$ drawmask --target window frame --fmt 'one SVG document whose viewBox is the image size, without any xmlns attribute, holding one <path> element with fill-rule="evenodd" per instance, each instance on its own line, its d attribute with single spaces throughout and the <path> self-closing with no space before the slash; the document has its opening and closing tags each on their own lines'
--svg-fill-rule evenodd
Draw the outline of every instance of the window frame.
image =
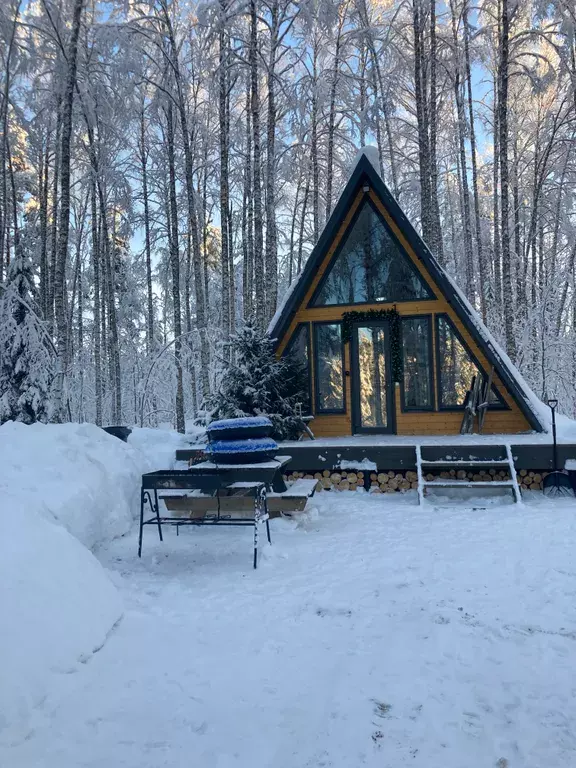
<svg viewBox="0 0 576 768">
<path fill-rule="evenodd" d="M 409 254 L 395 234 L 376 205 L 369 196 L 365 196 L 359 203 L 348 226 L 342 235 L 339 242 L 306 306 L 308 309 L 369 306 L 382 306 L 412 302 L 431 301 L 436 301 L 437 299 L 428 281 L 418 269 Z M 368 301 L 348 303 L 328 304 L 315 304 L 330 274 L 332 268 L 342 252 L 348 235 L 356 223 L 365 204 L 370 206 L 402 253 L 408 263 L 409 268 L 418 276 L 428 293 L 425 297 L 414 299 L 389 299 L 385 301 Z"/>
<path fill-rule="evenodd" d="M 309 405 L 312 416 L 313 407 L 314 407 L 313 401 L 312 384 L 312 344 L 310 322 L 306 321 L 298 323 L 294 329 L 287 342 L 282 353 L 281 358 L 282 358 L 291 353 L 293 347 L 294 347 L 297 336 L 299 332 L 302 328 L 305 328 L 307 332 L 307 344 L 306 344 L 308 356 L 308 391 Z"/>
<path fill-rule="evenodd" d="M 439 320 L 442 319 L 446 320 L 452 331 L 467 353 L 474 364 L 487 381 L 488 375 L 462 336 L 449 314 L 445 312 L 440 313 L 435 313 L 434 327 L 435 335 L 435 345 L 436 367 L 437 389 L 438 411 L 451 412 L 461 412 L 465 408 L 464 404 L 460 405 L 443 405 L 442 400 L 442 386 L 441 381 Z M 498 403 L 491 403 L 488 410 L 510 410 L 510 406 L 503 400 L 502 396 L 493 383 L 493 387 L 498 399 Z"/>
<path fill-rule="evenodd" d="M 347 414 L 346 374 L 345 365 L 345 344 L 342 337 L 342 323 L 340 320 L 312 321 L 313 346 L 314 388 L 314 414 L 320 415 L 339 414 Z M 340 327 L 341 360 L 342 362 L 342 377 L 343 407 L 335 409 L 324 409 L 320 407 L 320 399 L 318 353 L 317 329 L 324 325 L 336 325 Z"/>
<path fill-rule="evenodd" d="M 400 384 L 400 393 L 401 411 L 404 413 L 427 413 L 436 411 L 436 397 L 434 377 L 435 356 L 433 326 L 434 324 L 434 315 L 430 313 L 428 314 L 418 314 L 401 316 L 402 359 L 402 376 Z M 404 376 L 404 320 L 417 320 L 426 319 L 428 322 L 428 347 L 429 369 L 429 382 L 431 398 L 431 405 L 426 407 L 406 405 L 405 397 Z"/>
</svg>

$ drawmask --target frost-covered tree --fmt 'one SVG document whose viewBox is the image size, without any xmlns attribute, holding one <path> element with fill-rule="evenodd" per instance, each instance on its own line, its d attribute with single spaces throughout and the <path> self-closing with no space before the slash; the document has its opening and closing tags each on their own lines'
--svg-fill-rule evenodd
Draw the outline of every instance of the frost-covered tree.
<svg viewBox="0 0 576 768">
<path fill-rule="evenodd" d="M 295 414 L 296 404 L 305 400 L 307 384 L 306 374 L 301 364 L 290 356 L 276 358 L 272 341 L 269 336 L 250 323 L 230 338 L 237 355 L 235 364 L 226 364 L 221 374 L 219 386 L 206 403 L 206 410 L 211 414 L 211 420 L 246 416 L 267 415 L 274 424 L 274 435 L 276 439 L 294 439 L 299 433 L 301 425 Z"/>
<path fill-rule="evenodd" d="M 45 422 L 49 419 L 49 398 L 53 375 L 53 358 L 47 346 L 46 332 L 37 313 L 36 294 L 30 262 L 20 255 L 11 262 L 7 284 L 0 297 L 0 423 L 10 420 L 31 424 L 38 421 Z"/>
</svg>

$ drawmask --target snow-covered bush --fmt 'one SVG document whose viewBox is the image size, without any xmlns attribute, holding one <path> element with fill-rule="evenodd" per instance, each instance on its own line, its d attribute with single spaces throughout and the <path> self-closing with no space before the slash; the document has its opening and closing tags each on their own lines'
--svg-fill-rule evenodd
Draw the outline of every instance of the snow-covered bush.
<svg viewBox="0 0 576 768">
<path fill-rule="evenodd" d="M 39 317 L 30 259 L 18 254 L 11 263 L 6 288 L 0 292 L 0 424 L 9 420 L 20 421 L 26 424 L 48 421 L 49 394 L 53 376 L 53 358 L 42 322 Z"/>
<path fill-rule="evenodd" d="M 295 415 L 296 404 L 306 399 L 307 378 L 306 371 L 301 363 L 290 355 L 277 359 L 274 352 L 273 342 L 267 334 L 249 324 L 232 337 L 231 341 L 236 357 L 236 362 L 226 365 L 222 371 L 219 386 L 206 404 L 206 409 L 211 415 L 211 420 L 247 416 L 267 415 L 274 425 L 274 438 L 279 439 L 293 439 L 299 435 L 300 421 Z"/>
</svg>

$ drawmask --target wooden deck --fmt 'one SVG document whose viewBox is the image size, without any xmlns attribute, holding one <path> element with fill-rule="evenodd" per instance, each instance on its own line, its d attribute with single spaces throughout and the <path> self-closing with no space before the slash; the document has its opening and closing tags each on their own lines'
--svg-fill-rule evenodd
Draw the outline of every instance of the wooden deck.
<svg viewBox="0 0 576 768">
<path fill-rule="evenodd" d="M 476 435 L 431 437 L 427 436 L 360 436 L 331 438 L 281 443 L 279 452 L 291 456 L 291 462 L 285 467 L 288 473 L 297 471 L 314 472 L 339 469 L 348 462 L 372 462 L 378 469 L 395 470 L 414 470 L 416 466 L 416 445 L 421 445 L 423 457 L 430 461 L 440 461 L 448 458 L 461 461 L 497 461 L 502 458 L 502 446 L 510 445 L 517 470 L 552 470 L 552 448 L 550 435 L 545 434 L 525 435 L 497 435 L 484 436 Z M 566 460 L 576 460 L 576 443 L 558 443 L 558 467 L 563 468 Z M 185 461 L 198 456 L 203 446 L 192 446 L 177 451 L 177 460 Z"/>
</svg>

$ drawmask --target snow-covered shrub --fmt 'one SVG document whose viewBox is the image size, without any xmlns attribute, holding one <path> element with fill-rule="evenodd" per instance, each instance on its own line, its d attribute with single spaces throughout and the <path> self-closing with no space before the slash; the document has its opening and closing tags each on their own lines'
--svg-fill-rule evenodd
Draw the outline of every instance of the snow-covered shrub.
<svg viewBox="0 0 576 768">
<path fill-rule="evenodd" d="M 11 263 L 6 287 L 0 294 L 0 424 L 9 420 L 20 421 L 26 424 L 48 421 L 49 394 L 53 376 L 53 359 L 42 323 L 39 317 L 30 259 L 18 254 Z"/>
<path fill-rule="evenodd" d="M 211 415 L 211 420 L 247 416 L 267 415 L 274 425 L 274 437 L 279 440 L 293 439 L 299 435 L 300 423 L 295 414 L 296 404 L 306 399 L 307 375 L 304 366 L 291 355 L 277 359 L 274 352 L 273 342 L 267 334 L 256 329 L 253 325 L 248 324 L 232 337 L 231 341 L 236 357 L 236 362 L 225 365 L 222 371 L 219 386 L 206 404 L 206 409 Z"/>
</svg>

